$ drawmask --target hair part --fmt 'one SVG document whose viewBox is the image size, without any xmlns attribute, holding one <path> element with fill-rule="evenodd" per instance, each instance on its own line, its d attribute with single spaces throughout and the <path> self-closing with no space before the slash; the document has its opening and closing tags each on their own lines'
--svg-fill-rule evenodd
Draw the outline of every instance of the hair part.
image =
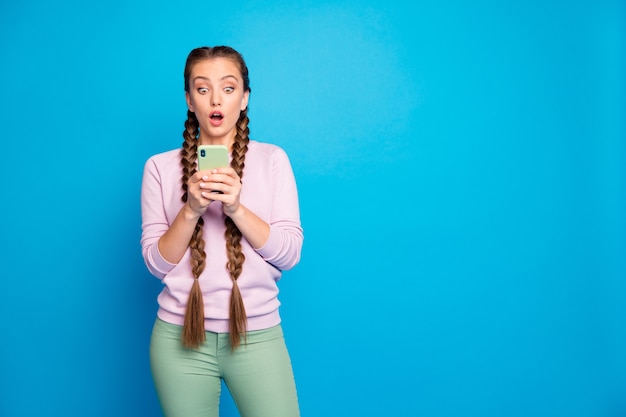
<svg viewBox="0 0 626 417">
<path fill-rule="evenodd" d="M 216 46 L 214 47 L 202 47 L 194 49 L 190 52 L 187 58 L 184 73 L 184 88 L 186 92 L 190 92 L 190 79 L 192 70 L 196 63 L 207 59 L 222 58 L 226 58 L 232 60 L 238 67 L 242 76 L 244 87 L 244 91 L 251 92 L 248 69 L 242 55 L 233 48 L 226 46 Z"/>
<path fill-rule="evenodd" d="M 198 348 L 205 340 L 204 317 L 204 303 L 199 278 L 205 268 L 206 256 L 203 234 L 204 219 L 200 216 L 189 243 L 193 280 L 187 305 L 182 335 L 182 344 L 188 348 Z M 242 271 L 245 258 L 241 244 L 242 234 L 233 221 L 226 215 L 225 220 L 226 229 L 225 233 L 227 260 L 227 266 L 233 285 L 230 301 L 229 316 L 229 334 L 231 346 L 233 350 L 241 344 L 241 338 L 245 342 L 247 327 L 247 318 L 241 293 L 237 281 Z M 188 111 L 183 134 L 183 142 L 181 152 L 183 203 L 188 201 L 188 180 L 196 172 L 197 148 L 197 139 L 199 132 L 199 124 L 194 112 Z M 251 92 L 247 67 L 241 54 L 232 48 L 225 46 L 195 48 L 187 57 L 184 73 L 185 91 L 189 92 L 189 79 L 194 65 L 203 60 L 221 57 L 231 59 L 238 67 L 242 75 L 245 91 Z M 249 139 L 248 113 L 247 108 L 240 113 L 236 128 L 236 133 L 231 155 L 231 166 L 242 179 Z"/>
</svg>

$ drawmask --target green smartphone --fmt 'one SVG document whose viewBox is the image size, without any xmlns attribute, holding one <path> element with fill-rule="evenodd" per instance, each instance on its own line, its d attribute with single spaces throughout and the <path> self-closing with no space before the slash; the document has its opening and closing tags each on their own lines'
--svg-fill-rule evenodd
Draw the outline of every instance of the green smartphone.
<svg viewBox="0 0 626 417">
<path fill-rule="evenodd" d="M 201 171 L 224 167 L 227 167 L 229 163 L 229 157 L 227 148 L 223 145 L 199 145 L 197 152 L 198 170 Z"/>
</svg>

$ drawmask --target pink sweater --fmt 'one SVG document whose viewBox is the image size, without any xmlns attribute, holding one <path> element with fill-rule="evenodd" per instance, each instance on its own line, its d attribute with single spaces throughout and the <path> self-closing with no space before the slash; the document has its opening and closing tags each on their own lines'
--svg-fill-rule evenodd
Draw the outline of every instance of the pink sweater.
<svg viewBox="0 0 626 417">
<path fill-rule="evenodd" d="M 282 149 L 272 144 L 250 141 L 242 179 L 243 185 L 240 198 L 241 203 L 270 225 L 270 235 L 264 246 L 255 250 L 244 238 L 242 244 L 245 261 L 238 283 L 242 294 L 247 315 L 249 331 L 268 328 L 280 323 L 277 281 L 281 278 L 282 270 L 288 270 L 299 262 L 303 240 L 296 183 L 288 157 Z M 193 282 L 189 248 L 178 264 L 172 264 L 163 259 L 158 249 L 158 240 L 168 229 L 183 205 L 182 200 L 180 150 L 176 149 L 153 156 L 145 164 L 141 191 L 142 229 L 141 243 L 144 260 L 150 272 L 162 280 L 164 287 L 158 297 L 158 317 L 167 322 L 183 325 L 189 290 Z M 206 267 L 199 280 L 203 292 L 206 330 L 214 332 L 228 332 L 229 306 L 232 282 L 226 267 L 227 259 L 224 234 L 225 230 L 224 219 L 221 203 L 213 201 L 204 216 L 204 233 L 206 257 Z"/>
</svg>

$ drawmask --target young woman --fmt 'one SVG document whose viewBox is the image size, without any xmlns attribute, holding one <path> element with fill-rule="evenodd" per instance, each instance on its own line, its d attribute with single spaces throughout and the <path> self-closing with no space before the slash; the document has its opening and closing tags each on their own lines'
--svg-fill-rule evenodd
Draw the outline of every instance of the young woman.
<svg viewBox="0 0 626 417">
<path fill-rule="evenodd" d="M 291 362 L 284 341 L 280 320 L 277 282 L 283 271 L 291 268 L 299 262 L 303 239 L 295 178 L 286 152 L 274 145 L 250 140 L 247 114 L 250 89 L 247 67 L 241 55 L 228 46 L 194 48 L 188 55 L 184 72 L 185 94 L 188 109 L 182 148 L 155 155 L 145 165 L 142 186 L 142 253 L 148 269 L 165 285 L 158 297 L 159 306 L 150 344 L 150 363 L 158 396 L 165 416 L 218 416 L 221 381 L 225 382 L 242 417 L 299 417 L 299 409 Z M 225 145 L 229 151 L 230 167 L 197 171 L 197 149 L 199 145 Z"/>
</svg>

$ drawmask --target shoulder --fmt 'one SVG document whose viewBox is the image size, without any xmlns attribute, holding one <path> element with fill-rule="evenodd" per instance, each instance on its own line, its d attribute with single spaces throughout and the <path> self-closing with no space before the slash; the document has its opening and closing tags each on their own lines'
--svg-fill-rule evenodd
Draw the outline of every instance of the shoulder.
<svg viewBox="0 0 626 417">
<path fill-rule="evenodd" d="M 151 161 L 154 163 L 159 164 L 166 163 L 170 163 L 173 161 L 180 161 L 180 148 L 178 148 L 156 154 L 150 157 L 147 161 Z"/>
<path fill-rule="evenodd" d="M 252 157 L 261 159 L 270 160 L 288 160 L 287 154 L 282 148 L 277 145 L 265 142 L 261 142 L 254 140 L 250 140 L 248 147 L 248 155 Z"/>
<path fill-rule="evenodd" d="M 146 168 L 151 169 L 149 168 L 160 170 L 158 171 L 167 170 L 179 170 L 180 164 L 180 148 L 178 148 L 156 154 L 150 157 L 146 162 Z"/>
<path fill-rule="evenodd" d="M 246 171 L 253 175 L 267 179 L 272 178 L 285 178 L 293 176 L 293 170 L 288 156 L 285 150 L 279 146 L 270 143 L 254 141 L 250 141 L 248 145 L 248 150 L 245 161 Z"/>
</svg>

